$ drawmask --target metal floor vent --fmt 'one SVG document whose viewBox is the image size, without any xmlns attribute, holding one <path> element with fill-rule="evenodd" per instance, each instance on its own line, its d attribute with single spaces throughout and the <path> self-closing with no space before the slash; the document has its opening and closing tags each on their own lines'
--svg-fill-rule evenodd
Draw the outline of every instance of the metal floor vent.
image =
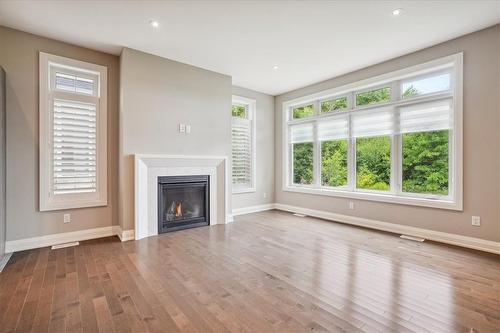
<svg viewBox="0 0 500 333">
<path fill-rule="evenodd" d="M 400 238 L 409 240 L 419 242 L 424 242 L 425 240 L 425 238 L 421 238 L 407 235 L 400 235 Z"/>
<path fill-rule="evenodd" d="M 74 246 L 78 246 L 79 244 L 79 242 L 77 241 L 75 242 L 70 242 L 61 244 L 53 245 L 51 248 L 52 250 L 57 249 L 65 248 Z"/>
</svg>

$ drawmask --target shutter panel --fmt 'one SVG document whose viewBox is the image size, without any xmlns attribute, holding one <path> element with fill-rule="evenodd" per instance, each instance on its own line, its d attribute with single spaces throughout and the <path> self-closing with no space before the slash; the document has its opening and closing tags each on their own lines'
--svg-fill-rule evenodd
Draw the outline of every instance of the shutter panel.
<svg viewBox="0 0 500 333">
<path fill-rule="evenodd" d="M 251 121 L 247 119 L 233 118 L 232 131 L 232 174 L 233 184 L 247 185 L 251 185 L 252 181 L 252 136 Z"/>
<path fill-rule="evenodd" d="M 313 131 L 313 124 L 311 123 L 306 123 L 308 124 L 303 124 L 291 126 L 291 143 L 297 143 L 312 142 L 314 138 Z"/>
<path fill-rule="evenodd" d="M 318 140 L 322 141 L 337 140 L 344 139 L 348 138 L 349 125 L 347 116 L 340 117 L 336 117 L 332 119 L 321 121 L 318 124 Z"/>
<path fill-rule="evenodd" d="M 437 101 L 402 107 L 400 109 L 400 133 L 424 132 L 451 129 L 452 127 L 452 102 L 451 98 L 446 100 Z"/>
<path fill-rule="evenodd" d="M 379 108 L 377 109 L 363 112 L 359 111 L 352 114 L 352 137 L 368 137 L 388 135 L 392 135 L 394 132 L 394 113 L 392 108 Z"/>
<path fill-rule="evenodd" d="M 53 194 L 64 194 L 96 192 L 97 188 L 96 157 L 97 153 L 96 144 L 96 105 L 55 99 L 53 105 Z"/>
</svg>

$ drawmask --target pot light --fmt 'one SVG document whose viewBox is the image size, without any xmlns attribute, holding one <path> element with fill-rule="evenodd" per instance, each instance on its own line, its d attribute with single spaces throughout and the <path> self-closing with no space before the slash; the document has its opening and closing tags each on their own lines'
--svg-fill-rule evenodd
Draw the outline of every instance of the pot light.
<svg viewBox="0 0 500 333">
<path fill-rule="evenodd" d="M 151 20 L 150 19 L 149 24 L 152 28 L 158 28 L 159 26 L 159 22 L 155 20 Z"/>
<path fill-rule="evenodd" d="M 402 9 L 398 8 L 396 10 L 395 8 L 392 12 L 392 16 L 398 16 L 402 13 Z"/>
<path fill-rule="evenodd" d="M 278 70 L 279 69 L 278 65 L 275 65 L 271 68 L 274 70 Z"/>
</svg>

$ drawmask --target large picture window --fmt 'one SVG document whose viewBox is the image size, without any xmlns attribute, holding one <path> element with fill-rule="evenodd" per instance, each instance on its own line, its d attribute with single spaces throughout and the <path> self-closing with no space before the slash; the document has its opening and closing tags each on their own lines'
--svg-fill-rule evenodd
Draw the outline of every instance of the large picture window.
<svg viewBox="0 0 500 333">
<path fill-rule="evenodd" d="M 40 211 L 99 206 L 107 205 L 107 136 L 106 132 L 107 94 L 107 71 L 105 67 L 40 52 Z"/>
<path fill-rule="evenodd" d="M 458 54 L 405 69 L 284 103 L 284 190 L 309 193 L 460 210 L 462 203 L 462 54 Z"/>
</svg>

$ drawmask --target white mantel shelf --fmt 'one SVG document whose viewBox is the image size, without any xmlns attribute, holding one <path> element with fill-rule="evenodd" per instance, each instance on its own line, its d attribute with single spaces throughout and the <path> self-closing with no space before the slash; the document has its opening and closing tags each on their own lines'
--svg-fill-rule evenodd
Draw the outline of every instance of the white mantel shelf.
<svg viewBox="0 0 500 333">
<path fill-rule="evenodd" d="M 136 240 L 158 234 L 157 199 L 157 179 L 161 176 L 204 175 L 210 175 L 210 225 L 219 224 L 225 224 L 232 221 L 230 213 L 230 184 L 228 159 L 224 156 L 199 156 L 177 155 L 145 154 L 135 154 L 135 238 Z"/>
</svg>

